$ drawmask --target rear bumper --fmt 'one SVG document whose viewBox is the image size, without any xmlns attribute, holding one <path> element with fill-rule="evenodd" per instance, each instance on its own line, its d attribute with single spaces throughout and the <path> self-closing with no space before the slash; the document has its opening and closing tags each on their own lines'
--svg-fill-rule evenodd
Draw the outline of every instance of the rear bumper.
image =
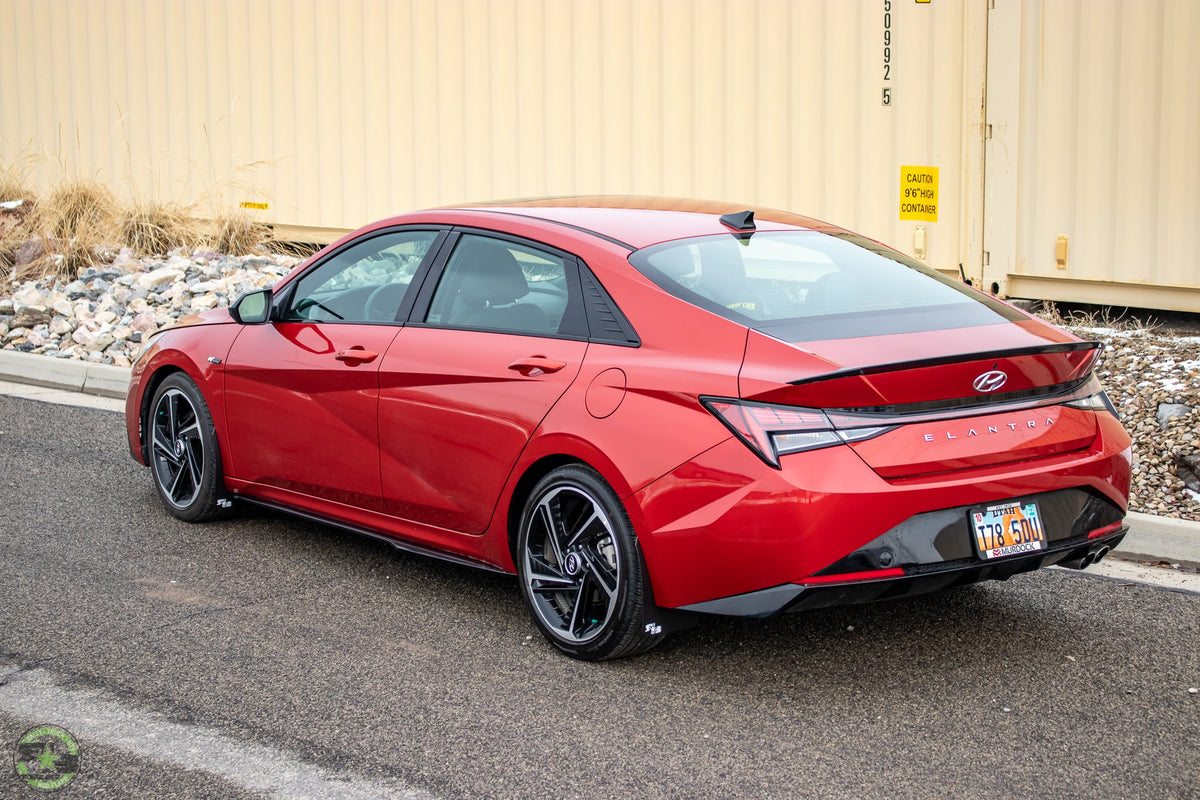
<svg viewBox="0 0 1200 800">
<path fill-rule="evenodd" d="M 1119 529 L 1110 534 L 1090 539 L 1085 535 L 1048 543 L 1048 548 L 1034 555 L 1008 558 L 985 562 L 975 558 L 899 569 L 905 574 L 896 575 L 895 570 L 880 570 L 879 578 L 863 573 L 845 573 L 845 580 L 838 580 L 838 575 L 820 576 L 817 582 L 791 583 L 734 596 L 683 606 L 681 610 L 720 615 L 766 617 L 785 611 L 794 611 L 897 599 L 988 580 L 1004 580 L 1014 575 L 1065 562 L 1094 559 L 1088 557 L 1103 548 L 1114 549 L 1125 536 L 1129 526 L 1121 525 Z"/>
<path fill-rule="evenodd" d="M 777 470 L 766 465 L 736 438 L 716 446 L 639 491 L 630 506 L 658 603 L 666 608 L 684 608 L 820 579 L 829 582 L 831 575 L 890 569 L 889 578 L 914 575 L 946 565 L 968 568 L 976 556 L 967 524 L 970 509 L 1019 498 L 1036 499 L 1045 514 L 1047 546 L 1036 558 L 1068 545 L 1062 541 L 1100 530 L 1123 519 L 1131 474 L 1129 439 L 1115 418 L 1103 413 L 1097 417 L 1100 433 L 1091 446 L 1081 451 L 996 466 L 901 479 L 885 479 L 873 471 L 850 447 L 833 447 L 786 456 Z M 1042 502 L 1050 496 L 1060 497 L 1061 502 Z"/>
</svg>

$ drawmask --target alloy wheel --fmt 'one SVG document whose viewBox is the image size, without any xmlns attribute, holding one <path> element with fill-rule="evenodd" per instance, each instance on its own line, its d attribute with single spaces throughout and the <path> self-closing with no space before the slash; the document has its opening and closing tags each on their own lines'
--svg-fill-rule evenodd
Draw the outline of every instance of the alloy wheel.
<svg viewBox="0 0 1200 800">
<path fill-rule="evenodd" d="M 177 389 L 170 389 L 160 396 L 152 416 L 152 452 L 154 473 L 163 495 L 171 504 L 179 508 L 186 508 L 192 505 L 200 494 L 204 475 L 204 448 L 199 418 L 195 407 L 187 395 Z"/>
<path fill-rule="evenodd" d="M 533 607 L 541 622 L 563 641 L 572 644 L 586 643 L 601 634 L 618 607 L 622 576 L 618 537 L 614 535 L 613 524 L 597 500 L 579 486 L 559 485 L 542 494 L 527 521 L 523 575 Z"/>
</svg>

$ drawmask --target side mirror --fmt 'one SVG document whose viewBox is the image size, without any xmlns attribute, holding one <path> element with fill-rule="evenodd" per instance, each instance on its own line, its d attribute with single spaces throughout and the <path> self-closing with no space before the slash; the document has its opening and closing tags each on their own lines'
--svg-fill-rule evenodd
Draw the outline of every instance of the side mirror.
<svg viewBox="0 0 1200 800">
<path fill-rule="evenodd" d="M 261 289 L 244 294 L 230 306 L 230 314 L 236 321 L 242 324 L 261 324 L 266 322 L 270 319 L 272 307 L 272 289 Z"/>
</svg>

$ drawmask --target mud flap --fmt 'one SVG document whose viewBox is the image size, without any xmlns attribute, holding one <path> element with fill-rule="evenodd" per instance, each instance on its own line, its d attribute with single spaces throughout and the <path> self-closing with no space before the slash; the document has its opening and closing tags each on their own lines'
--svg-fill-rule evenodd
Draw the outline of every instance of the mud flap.
<svg viewBox="0 0 1200 800">
<path fill-rule="evenodd" d="M 643 604 L 642 617 L 644 633 L 657 636 L 694 627 L 698 624 L 699 614 L 692 612 L 658 607 L 655 602 L 652 583 L 639 547 L 638 558 L 641 571 L 643 592 L 642 597 Z"/>
</svg>

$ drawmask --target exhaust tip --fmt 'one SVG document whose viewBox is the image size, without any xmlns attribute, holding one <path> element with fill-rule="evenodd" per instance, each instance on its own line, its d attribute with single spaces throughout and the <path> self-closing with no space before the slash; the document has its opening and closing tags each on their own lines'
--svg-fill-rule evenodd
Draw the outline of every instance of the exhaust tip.
<svg viewBox="0 0 1200 800">
<path fill-rule="evenodd" d="M 1082 570 L 1086 568 L 1094 562 L 1094 553 L 1090 551 L 1082 554 L 1074 558 L 1064 560 L 1059 562 L 1058 566 L 1066 567 L 1071 569 Z"/>
<path fill-rule="evenodd" d="M 1095 564 L 1099 562 L 1110 553 L 1110 548 L 1107 546 L 1101 546 L 1094 552 L 1091 563 Z"/>
</svg>

